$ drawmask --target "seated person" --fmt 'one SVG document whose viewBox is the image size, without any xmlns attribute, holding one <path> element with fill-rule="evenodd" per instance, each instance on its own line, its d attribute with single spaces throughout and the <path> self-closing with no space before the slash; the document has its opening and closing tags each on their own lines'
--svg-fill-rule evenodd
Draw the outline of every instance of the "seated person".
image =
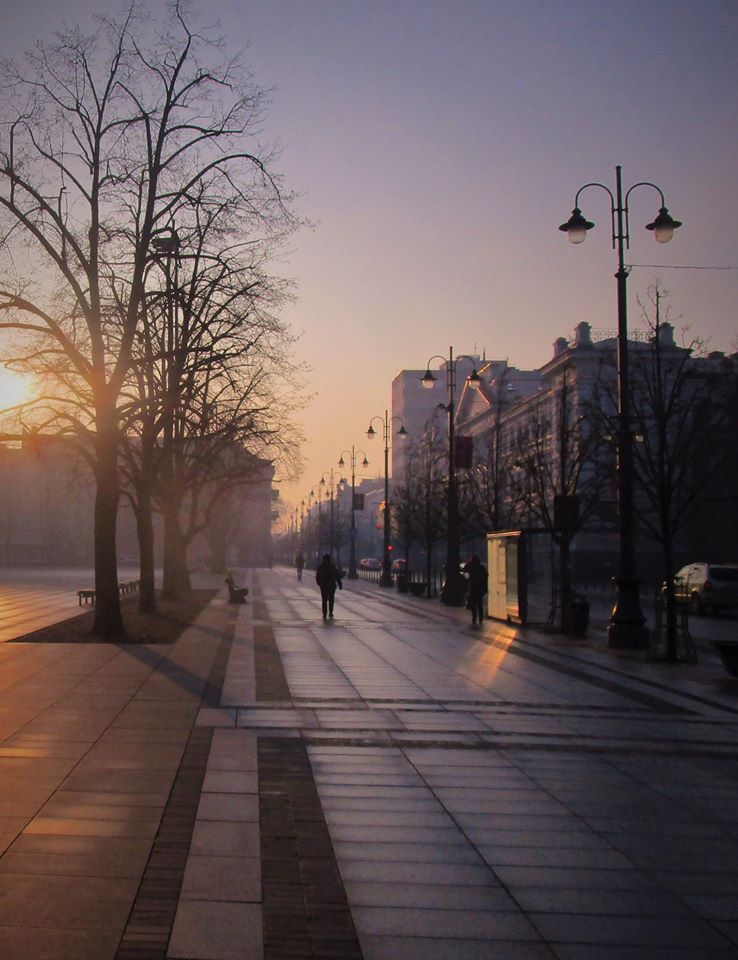
<svg viewBox="0 0 738 960">
<path fill-rule="evenodd" d="M 224 581 L 227 584 L 229 592 L 229 602 L 236 604 L 244 604 L 249 591 L 248 588 L 240 588 L 236 586 L 231 573 L 229 572 Z"/>
</svg>

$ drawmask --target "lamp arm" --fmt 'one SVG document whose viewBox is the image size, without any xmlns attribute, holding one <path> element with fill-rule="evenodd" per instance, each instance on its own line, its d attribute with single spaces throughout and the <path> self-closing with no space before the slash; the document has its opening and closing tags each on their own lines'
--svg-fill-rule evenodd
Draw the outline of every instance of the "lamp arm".
<svg viewBox="0 0 738 960">
<path fill-rule="evenodd" d="M 649 186 L 656 190 L 659 195 L 661 203 L 660 202 L 661 207 L 666 207 L 665 198 L 662 189 L 653 183 L 646 181 L 641 181 L 631 186 L 626 192 L 624 201 L 626 210 L 627 212 L 628 199 L 630 195 L 637 187 L 644 186 Z"/>
<path fill-rule="evenodd" d="M 446 365 L 448 365 L 448 358 L 440 355 L 434 355 L 429 358 L 426 365 L 427 369 L 430 369 L 430 363 L 435 360 L 440 360 Z"/>
<path fill-rule="evenodd" d="M 599 182 L 591 182 L 580 187 L 575 196 L 574 207 L 579 209 L 579 198 L 583 191 L 590 187 L 598 187 L 604 190 L 610 197 L 612 209 L 614 209 L 616 205 L 615 197 L 612 191 L 606 185 Z"/>
</svg>

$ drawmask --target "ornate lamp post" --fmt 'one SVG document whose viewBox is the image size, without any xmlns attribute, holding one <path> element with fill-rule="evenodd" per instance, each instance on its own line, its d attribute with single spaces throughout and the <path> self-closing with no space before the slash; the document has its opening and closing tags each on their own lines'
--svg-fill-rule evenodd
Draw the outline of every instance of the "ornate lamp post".
<svg viewBox="0 0 738 960">
<path fill-rule="evenodd" d="M 390 417 L 387 410 L 383 418 L 378 416 L 371 418 L 366 437 L 371 440 L 377 435 L 373 427 L 374 420 L 378 420 L 382 425 L 384 445 L 384 510 L 383 533 L 383 553 L 382 572 L 379 584 L 384 587 L 391 587 L 392 583 L 390 550 L 391 526 L 389 491 L 389 457 L 391 424 L 395 420 L 399 420 L 400 427 L 396 435 L 402 437 L 408 436 L 401 418 L 396 416 Z"/>
<path fill-rule="evenodd" d="M 329 526 L 328 549 L 333 558 L 334 552 L 334 494 L 335 490 L 334 475 L 334 471 L 332 467 L 330 471 L 323 474 L 319 482 L 319 499 L 327 485 L 327 490 L 325 490 L 326 499 L 330 500 Z M 329 476 L 329 481 L 326 480 L 326 476 Z"/>
<path fill-rule="evenodd" d="M 460 568 L 460 524 L 456 476 L 454 427 L 455 423 L 455 396 L 457 364 L 459 359 L 466 359 L 475 364 L 475 358 L 465 355 L 453 356 L 453 348 L 449 347 L 449 358 L 434 356 L 428 360 L 427 369 L 420 381 L 426 389 L 433 389 L 438 378 L 430 371 L 430 363 L 437 358 L 444 363 L 446 372 L 447 404 L 442 405 L 448 415 L 448 460 L 447 505 L 446 569 L 445 581 L 440 596 L 442 602 L 451 606 L 461 606 L 464 599 L 464 586 Z M 474 366 L 472 372 L 466 379 L 466 383 L 473 389 L 479 389 L 481 380 Z"/>
<path fill-rule="evenodd" d="M 306 522 L 307 524 L 306 539 L 308 554 L 307 560 L 309 560 L 309 556 L 312 552 L 311 520 L 314 503 L 314 493 L 312 489 L 308 495 L 307 502 Z M 319 538 L 319 531 L 318 533 L 318 540 Z M 318 553 L 319 551 L 319 544 L 318 546 Z"/>
<path fill-rule="evenodd" d="M 355 514 L 355 483 L 356 461 L 357 453 L 363 455 L 362 467 L 366 467 L 370 464 L 364 450 L 356 451 L 355 446 L 353 444 L 350 451 L 351 477 L 351 515 L 350 532 L 350 551 L 348 579 L 357 579 L 356 560 L 356 537 Z M 346 450 L 341 453 L 338 463 L 339 467 L 343 468 L 345 466 L 344 455 L 350 452 Z"/>
<path fill-rule="evenodd" d="M 585 240 L 587 231 L 595 225 L 584 218 L 579 207 L 579 196 L 588 187 L 599 187 L 610 196 L 612 243 L 618 254 L 617 289 L 618 332 L 617 343 L 618 425 L 617 448 L 617 485 L 619 542 L 618 571 L 615 578 L 616 596 L 608 627 L 608 644 L 615 647 L 643 647 L 647 645 L 648 633 L 640 604 L 639 583 L 635 574 L 634 547 L 634 487 L 633 440 L 630 412 L 627 325 L 627 269 L 624 263 L 624 249 L 629 247 L 629 217 L 628 200 L 632 191 L 641 186 L 650 187 L 658 193 L 661 203 L 658 214 L 652 223 L 646 224 L 646 229 L 653 232 L 657 242 L 668 243 L 681 222 L 673 219 L 666 208 L 663 191 L 651 182 L 637 182 L 623 195 L 621 167 L 617 165 L 615 194 L 601 182 L 587 183 L 576 192 L 573 214 L 559 229 L 566 232 L 571 243 L 580 244 Z"/>
</svg>

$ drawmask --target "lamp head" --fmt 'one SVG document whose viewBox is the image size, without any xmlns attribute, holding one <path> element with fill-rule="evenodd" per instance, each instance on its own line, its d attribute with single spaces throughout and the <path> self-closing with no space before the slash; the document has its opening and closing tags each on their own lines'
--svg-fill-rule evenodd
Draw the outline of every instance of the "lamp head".
<svg viewBox="0 0 738 960">
<path fill-rule="evenodd" d="M 657 216 L 653 222 L 646 225 L 646 230 L 653 231 L 656 242 L 663 243 L 667 243 L 672 239 L 674 231 L 683 224 L 672 218 L 666 207 L 661 207 Z"/>
<path fill-rule="evenodd" d="M 341 456 L 338 462 L 339 467 L 343 468 L 345 464 L 345 462 L 342 455 Z"/>
<path fill-rule="evenodd" d="M 397 432 L 397 436 L 403 438 L 407 436 L 408 434 L 407 430 L 405 429 L 404 424 L 402 424 Z"/>
<path fill-rule="evenodd" d="M 571 216 L 567 222 L 559 226 L 559 230 L 566 232 L 569 240 L 575 244 L 581 244 L 586 238 L 586 234 L 588 230 L 593 228 L 595 224 L 585 219 L 577 206 L 573 211 Z"/>
<path fill-rule="evenodd" d="M 366 433 L 368 439 L 372 439 L 376 436 L 376 432 L 374 429 L 372 424 L 370 423 L 369 427 Z"/>
<path fill-rule="evenodd" d="M 421 379 L 422 386 L 427 389 L 432 389 L 435 384 L 437 379 L 430 370 L 429 367 Z"/>
<path fill-rule="evenodd" d="M 369 466 L 369 462 L 366 456 L 364 456 L 364 458 L 361 465 L 363 466 L 361 467 L 367 467 Z"/>
<path fill-rule="evenodd" d="M 477 371 L 475 367 L 471 374 L 466 378 L 466 382 L 471 389 L 478 391 L 481 388 L 482 380 Z"/>
</svg>

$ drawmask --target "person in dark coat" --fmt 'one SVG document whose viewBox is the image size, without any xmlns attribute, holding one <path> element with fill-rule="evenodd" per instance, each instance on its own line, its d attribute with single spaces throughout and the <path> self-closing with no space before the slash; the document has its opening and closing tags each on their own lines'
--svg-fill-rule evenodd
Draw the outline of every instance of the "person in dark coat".
<svg viewBox="0 0 738 960">
<path fill-rule="evenodd" d="M 334 564 L 330 554 L 325 554 L 316 571 L 316 581 L 321 591 L 322 613 L 323 619 L 334 617 L 334 602 L 336 587 L 342 590 L 342 580 L 340 572 Z"/>
<path fill-rule="evenodd" d="M 472 614 L 472 625 L 481 624 L 484 616 L 484 598 L 488 589 L 488 572 L 477 555 L 473 555 L 470 560 L 465 566 L 464 570 L 468 581 L 468 600 L 467 605 Z"/>
<path fill-rule="evenodd" d="M 297 577 L 298 581 L 302 579 L 303 570 L 305 566 L 305 560 L 304 556 L 302 552 L 298 550 L 295 555 L 294 562 L 297 572 Z"/>
</svg>

